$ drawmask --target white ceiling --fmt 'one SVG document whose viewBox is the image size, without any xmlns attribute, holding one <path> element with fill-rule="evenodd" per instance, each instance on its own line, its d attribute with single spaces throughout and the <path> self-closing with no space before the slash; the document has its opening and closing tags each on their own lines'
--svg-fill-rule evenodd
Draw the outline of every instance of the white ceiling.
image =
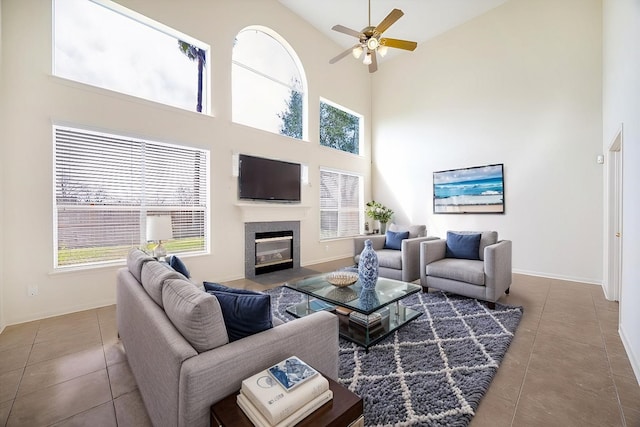
<svg viewBox="0 0 640 427">
<path fill-rule="evenodd" d="M 491 9 L 506 2 L 508 0 L 371 0 L 371 25 L 376 26 L 394 8 L 402 10 L 405 14 L 383 34 L 387 37 L 414 41 L 418 42 L 418 50 L 421 43 L 486 12 Z M 331 30 L 334 25 L 339 24 L 358 31 L 369 25 L 368 16 L 369 0 L 279 0 L 280 3 L 291 10 L 345 49 L 354 45 L 357 40 L 353 37 Z M 398 53 L 407 54 L 399 49 L 390 49 L 388 57 Z"/>
</svg>

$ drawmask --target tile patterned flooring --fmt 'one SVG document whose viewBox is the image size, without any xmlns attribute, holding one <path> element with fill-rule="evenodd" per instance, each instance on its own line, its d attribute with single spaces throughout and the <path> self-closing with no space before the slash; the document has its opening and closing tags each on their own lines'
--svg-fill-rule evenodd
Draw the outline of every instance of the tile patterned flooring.
<svg viewBox="0 0 640 427">
<path fill-rule="evenodd" d="M 606 300 L 599 286 L 515 274 L 511 293 L 499 300 L 504 303 L 524 306 L 524 316 L 498 372 L 480 405 L 470 426 L 640 426 L 640 389 L 618 334 L 618 304 Z M 135 382 L 127 363 L 125 353 L 117 337 L 114 305 L 7 327 L 0 336 L 0 426 L 146 426 L 150 424 Z M 330 271 L 348 264 L 348 259 L 309 267 L 321 271 Z M 247 280 L 238 280 L 229 285 L 251 289 L 262 289 L 266 287 Z"/>
</svg>

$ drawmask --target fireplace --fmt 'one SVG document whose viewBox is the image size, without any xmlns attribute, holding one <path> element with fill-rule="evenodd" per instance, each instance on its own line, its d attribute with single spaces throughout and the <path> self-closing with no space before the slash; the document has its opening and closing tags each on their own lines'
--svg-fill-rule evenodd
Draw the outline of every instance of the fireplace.
<svg viewBox="0 0 640 427">
<path fill-rule="evenodd" d="M 277 221 L 273 222 L 255 222 L 245 223 L 245 277 L 251 279 L 258 275 L 275 271 L 300 267 L 300 223 L 296 221 Z"/>
<path fill-rule="evenodd" d="M 286 231 L 266 232 L 256 233 L 255 238 L 255 271 L 256 275 L 290 268 L 293 268 L 293 231 L 288 230 Z"/>
</svg>

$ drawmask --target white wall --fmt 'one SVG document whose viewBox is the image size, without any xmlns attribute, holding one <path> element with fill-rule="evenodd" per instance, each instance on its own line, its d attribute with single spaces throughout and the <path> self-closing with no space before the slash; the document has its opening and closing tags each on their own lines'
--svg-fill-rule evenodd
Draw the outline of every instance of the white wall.
<svg viewBox="0 0 640 427">
<path fill-rule="evenodd" d="M 4 156 L 0 156 L 0 161 L 0 333 L 4 328 L 6 323 L 5 322 L 3 298 L 4 281 L 3 266 L 3 252 L 4 247 L 3 238 L 3 232 L 4 226 L 3 217 L 4 181 Z M 2 74 L 2 0 L 0 0 L 0 129 L 4 129 L 4 112 L 3 114 L 4 106 L 3 100 L 4 98 L 4 94 Z M 0 144 L 3 140 L 1 138 L 2 134 L 0 132 Z"/>
<path fill-rule="evenodd" d="M 9 324 L 114 303 L 116 267 L 61 273 L 53 272 L 52 213 L 52 122 L 61 122 L 211 149 L 212 253 L 207 256 L 190 257 L 186 260 L 196 280 L 228 280 L 244 277 L 244 214 L 254 220 L 271 216 L 268 209 L 244 211 L 235 206 L 237 199 L 236 181 L 231 174 L 233 151 L 302 162 L 309 165 L 310 185 L 303 188 L 302 202 L 309 210 L 283 210 L 282 215 L 301 216 L 301 264 L 305 265 L 351 255 L 351 239 L 319 242 L 319 166 L 359 172 L 368 178 L 370 171 L 370 131 L 366 128 L 364 157 L 359 157 L 318 146 L 319 97 L 327 98 L 364 115 L 368 127 L 370 112 L 370 79 L 362 74 L 361 64 L 347 61 L 331 66 L 327 61 L 342 49 L 274 0 L 159 1 L 153 0 L 122 0 L 122 5 L 212 45 L 212 70 L 213 118 L 70 82 L 51 76 L 51 2 L 39 0 L 4 0 L 2 13 L 3 45 L 3 80 L 8 107 L 1 133 L 5 179 L 3 228 L 4 232 L 3 310 L 5 322 Z M 303 142 L 231 123 L 231 60 L 233 41 L 238 31 L 249 25 L 262 25 L 272 28 L 287 40 L 301 58 L 309 84 L 310 142 Z M 38 284 L 39 296 L 27 297 L 28 284 Z M 364 194 L 371 195 L 368 182 Z"/>
<path fill-rule="evenodd" d="M 381 64 L 373 82 L 374 161 L 373 178 L 374 197 L 395 209 L 397 222 L 426 223 L 429 234 L 445 237 L 447 230 L 498 230 L 500 238 L 513 240 L 513 269 L 517 272 L 595 283 L 602 282 L 602 190 L 603 168 L 596 163 L 596 156 L 602 153 L 601 78 L 601 4 L 599 0 L 511 0 L 487 13 L 428 42 L 420 44 L 415 52 L 403 54 L 397 61 Z M 434 215 L 432 204 L 432 172 L 437 171 L 502 162 L 505 168 L 505 214 Z"/>
<path fill-rule="evenodd" d="M 607 151 L 622 122 L 623 126 L 623 265 L 620 301 L 620 321 L 619 330 L 637 379 L 640 381 L 640 311 L 638 307 L 640 303 L 640 270 L 637 263 L 640 258 L 640 195 L 637 189 L 640 178 L 640 51 L 637 46 L 637 42 L 640 38 L 640 3 L 635 0 L 604 0 L 603 11 L 603 151 Z"/>
</svg>

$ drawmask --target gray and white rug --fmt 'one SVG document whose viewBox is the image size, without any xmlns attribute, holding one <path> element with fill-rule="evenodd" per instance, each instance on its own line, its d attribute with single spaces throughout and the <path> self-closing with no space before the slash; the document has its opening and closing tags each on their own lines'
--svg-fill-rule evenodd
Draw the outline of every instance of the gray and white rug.
<svg viewBox="0 0 640 427">
<path fill-rule="evenodd" d="M 422 316 L 370 348 L 367 354 L 363 348 L 341 338 L 339 381 L 364 399 L 365 425 L 372 426 L 466 426 L 471 420 L 498 367 L 508 348 L 522 315 L 522 307 L 513 307 L 497 304 L 495 310 L 489 310 L 484 302 L 442 292 L 414 294 L 402 301 L 404 305 L 423 312 Z M 272 296 L 273 315 L 285 321 L 294 319 L 285 310 L 289 305 L 303 301 L 304 295 L 280 286 L 267 292 Z"/>
</svg>

